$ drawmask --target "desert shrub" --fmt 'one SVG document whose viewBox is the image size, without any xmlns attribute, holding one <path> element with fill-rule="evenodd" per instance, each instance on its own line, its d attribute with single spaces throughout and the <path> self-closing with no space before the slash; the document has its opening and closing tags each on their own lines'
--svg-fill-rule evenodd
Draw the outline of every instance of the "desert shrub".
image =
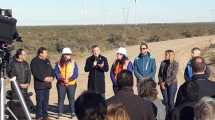
<svg viewBox="0 0 215 120">
<path fill-rule="evenodd" d="M 139 43 L 137 39 L 131 37 L 127 39 L 129 40 L 126 41 L 126 45 L 130 46 L 131 45 L 135 45 Z"/>
<path fill-rule="evenodd" d="M 122 35 L 120 34 L 111 33 L 109 36 L 109 38 L 107 40 L 109 44 L 112 48 L 117 48 L 121 46 L 124 46 L 125 45 L 125 41 L 123 39 Z"/>
<path fill-rule="evenodd" d="M 196 23 L 188 24 L 184 23 L 182 24 L 146 24 L 134 26 L 135 25 L 115 25 L 99 26 L 101 25 L 91 26 L 43 26 L 27 27 L 29 26 L 23 27 L 18 26 L 18 31 L 21 35 L 24 41 L 23 43 L 15 43 L 16 49 L 21 47 L 27 49 L 30 53 L 34 55 L 37 49 L 42 46 L 47 47 L 49 51 L 53 53 L 53 55 L 60 51 L 64 47 L 71 47 L 74 52 L 89 52 L 90 47 L 95 44 L 98 44 L 103 50 L 112 49 L 121 46 L 138 44 L 142 41 L 151 42 L 156 42 L 164 40 L 168 40 L 196 36 L 206 35 L 210 35 L 215 34 L 215 23 Z M 214 45 L 210 46 L 214 48 Z"/>
<path fill-rule="evenodd" d="M 193 32 L 193 36 L 202 36 L 207 33 L 203 31 L 204 30 L 198 29 L 194 31 Z"/>
<path fill-rule="evenodd" d="M 160 41 L 160 37 L 157 35 L 152 35 L 154 36 L 150 36 L 150 37 L 145 39 L 145 41 L 150 42 L 159 42 Z"/>
<path fill-rule="evenodd" d="M 192 36 L 191 32 L 187 31 L 183 32 L 182 31 L 181 35 L 187 38 L 193 37 Z"/>
<path fill-rule="evenodd" d="M 208 34 L 211 35 L 211 34 L 215 34 L 215 28 L 211 28 L 209 29 L 208 30 Z"/>
<path fill-rule="evenodd" d="M 209 47 L 210 48 L 215 48 L 215 44 L 211 43 Z"/>
</svg>

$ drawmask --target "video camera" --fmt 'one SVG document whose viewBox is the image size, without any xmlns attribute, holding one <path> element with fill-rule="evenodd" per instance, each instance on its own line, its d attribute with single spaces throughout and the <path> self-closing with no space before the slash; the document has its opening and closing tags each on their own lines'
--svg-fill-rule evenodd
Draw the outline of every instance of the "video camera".
<svg viewBox="0 0 215 120">
<path fill-rule="evenodd" d="M 16 19 L 12 17 L 12 10 L 10 9 L 1 9 L 0 7 L 0 42 L 6 42 L 4 43 L 9 44 L 13 43 L 13 40 L 20 41 L 22 41 L 21 38 L 18 33 L 16 27 L 17 20 Z"/>
<path fill-rule="evenodd" d="M 2 72 L 2 70 L 6 69 L 7 66 L 9 62 L 10 58 L 10 51 L 11 53 L 10 45 L 15 41 L 22 42 L 22 40 L 20 36 L 17 31 L 16 26 L 17 21 L 16 19 L 12 17 L 12 10 L 10 9 L 1 9 L 0 7 L 0 72 Z"/>
</svg>

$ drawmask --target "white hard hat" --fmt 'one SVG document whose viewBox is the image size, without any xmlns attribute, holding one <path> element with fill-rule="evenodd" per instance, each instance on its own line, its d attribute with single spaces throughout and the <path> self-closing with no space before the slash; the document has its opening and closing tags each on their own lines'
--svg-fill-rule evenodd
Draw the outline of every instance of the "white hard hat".
<svg viewBox="0 0 215 120">
<path fill-rule="evenodd" d="M 127 50 L 125 48 L 121 47 L 115 52 L 117 53 L 125 55 L 127 55 Z"/>
<path fill-rule="evenodd" d="M 63 47 L 62 54 L 72 54 L 72 50 L 69 48 L 64 48 Z"/>
</svg>

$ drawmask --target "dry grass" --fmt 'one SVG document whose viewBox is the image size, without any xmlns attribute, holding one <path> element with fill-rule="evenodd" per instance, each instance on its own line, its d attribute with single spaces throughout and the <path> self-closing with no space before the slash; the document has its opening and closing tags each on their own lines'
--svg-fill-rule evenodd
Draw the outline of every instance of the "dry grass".
<svg viewBox="0 0 215 120">
<path fill-rule="evenodd" d="M 75 54 L 80 57 L 85 53 L 87 53 L 90 48 L 93 44 L 98 44 L 103 50 L 112 49 L 121 46 L 126 46 L 135 45 L 142 41 L 152 42 L 159 41 L 182 38 L 197 36 L 210 35 L 215 34 L 215 23 L 192 23 L 188 24 L 182 23 L 184 24 L 156 24 L 136 25 L 138 26 L 130 25 L 118 25 L 98 26 L 100 25 L 94 26 L 52 26 L 18 27 L 18 30 L 22 36 L 24 41 L 23 43 L 17 43 L 15 48 L 21 47 L 27 49 L 31 55 L 34 55 L 38 47 L 43 46 L 48 48 L 50 52 L 51 57 L 55 57 L 57 52 L 59 52 L 62 48 L 66 46 L 71 47 Z"/>
</svg>

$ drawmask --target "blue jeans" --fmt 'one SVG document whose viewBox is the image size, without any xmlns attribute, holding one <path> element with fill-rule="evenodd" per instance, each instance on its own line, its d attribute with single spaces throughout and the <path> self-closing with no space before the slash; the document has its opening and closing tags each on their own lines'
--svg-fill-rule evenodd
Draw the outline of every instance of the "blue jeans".
<svg viewBox="0 0 215 120">
<path fill-rule="evenodd" d="M 66 86 L 59 83 L 57 83 L 58 99 L 58 104 L 59 114 L 62 114 L 64 111 L 64 102 L 66 94 L 67 94 L 68 99 L 69 103 L 69 107 L 71 112 L 71 116 L 75 111 L 74 108 L 75 96 L 76 86 L 78 85 L 74 85 Z"/>
<path fill-rule="evenodd" d="M 169 111 L 173 110 L 174 106 L 174 101 L 177 90 L 177 84 L 174 83 L 170 85 L 166 85 L 166 89 L 161 91 L 163 96 L 164 102 L 166 106 L 167 110 L 167 111 L 171 112 Z"/>
<path fill-rule="evenodd" d="M 48 89 L 46 90 L 35 90 L 36 96 L 36 118 L 47 118 L 48 116 L 48 111 L 47 113 L 48 109 L 49 95 L 50 90 Z"/>
</svg>

